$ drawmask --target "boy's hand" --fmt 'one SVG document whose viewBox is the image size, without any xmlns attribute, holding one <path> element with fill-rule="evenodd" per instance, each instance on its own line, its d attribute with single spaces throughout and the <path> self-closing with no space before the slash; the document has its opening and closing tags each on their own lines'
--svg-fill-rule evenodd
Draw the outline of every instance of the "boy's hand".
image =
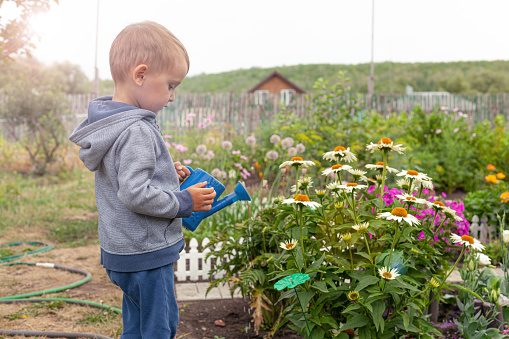
<svg viewBox="0 0 509 339">
<path fill-rule="evenodd" d="M 193 212 L 205 211 L 209 211 L 213 202 L 214 198 L 217 194 L 213 188 L 204 188 L 208 182 L 202 182 L 191 186 L 186 189 L 190 192 L 193 202 Z"/>
<path fill-rule="evenodd" d="M 178 177 L 180 182 L 183 182 L 185 178 L 186 178 L 191 174 L 190 170 L 186 167 L 181 165 L 181 163 L 179 162 L 175 162 L 174 165 L 177 172 Z"/>
</svg>

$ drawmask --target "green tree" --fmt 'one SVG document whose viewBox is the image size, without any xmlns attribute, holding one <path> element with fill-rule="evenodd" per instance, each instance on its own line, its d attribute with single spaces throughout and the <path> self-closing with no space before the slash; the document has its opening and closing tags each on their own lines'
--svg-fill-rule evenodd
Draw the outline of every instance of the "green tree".
<svg viewBox="0 0 509 339">
<path fill-rule="evenodd" d="M 476 73 L 471 76 L 471 81 L 470 81 L 472 88 L 478 92 L 483 93 L 503 92 L 506 87 L 506 80 L 502 74 L 491 71 L 481 71 L 483 72 Z"/>
<path fill-rule="evenodd" d="M 0 10 L 2 6 L 16 6 L 16 9 L 20 12 L 18 16 L 10 20 L 7 20 L 0 16 L 0 61 L 15 55 L 26 54 L 30 55 L 30 51 L 35 47 L 32 41 L 34 34 L 33 30 L 30 25 L 31 18 L 38 13 L 43 12 L 48 10 L 52 1 L 56 2 L 58 5 L 58 0 L 0 0 Z"/>
</svg>

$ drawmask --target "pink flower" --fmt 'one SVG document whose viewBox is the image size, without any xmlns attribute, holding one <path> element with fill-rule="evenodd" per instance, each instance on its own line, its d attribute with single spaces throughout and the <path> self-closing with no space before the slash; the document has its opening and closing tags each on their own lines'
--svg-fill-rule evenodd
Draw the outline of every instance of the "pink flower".
<svg viewBox="0 0 509 339">
<path fill-rule="evenodd" d="M 192 118 L 196 117 L 196 114 L 191 112 L 191 114 L 190 112 L 187 116 L 188 118 Z"/>
<path fill-rule="evenodd" d="M 281 140 L 280 136 L 276 134 L 275 134 L 270 137 L 270 143 L 274 144 L 278 144 Z"/>
<path fill-rule="evenodd" d="M 190 159 L 186 159 L 182 162 L 186 165 L 190 165 L 192 162 L 192 160 Z"/>
<path fill-rule="evenodd" d="M 170 135 L 164 135 L 163 137 L 166 139 L 170 139 L 173 137 Z"/>
<path fill-rule="evenodd" d="M 169 142 L 165 142 L 165 144 L 167 148 L 171 148 L 171 144 Z"/>
<path fill-rule="evenodd" d="M 242 155 L 239 157 L 243 160 L 247 161 L 248 159 L 248 157 L 243 155 Z"/>
<path fill-rule="evenodd" d="M 198 126 L 199 129 L 205 129 L 206 128 L 206 124 L 202 123 L 199 123 Z"/>
<path fill-rule="evenodd" d="M 453 132 L 456 133 L 459 131 L 459 127 L 458 127 L 454 129 Z"/>
<path fill-rule="evenodd" d="M 237 151 L 232 151 L 232 155 L 242 154 L 241 153 L 241 151 L 239 150 L 235 150 Z"/>
<path fill-rule="evenodd" d="M 223 141 L 222 144 L 222 148 L 228 151 L 232 149 L 232 143 L 229 141 Z"/>
<path fill-rule="evenodd" d="M 439 134 L 443 131 L 441 129 L 437 129 L 435 133 L 438 134 Z"/>
</svg>

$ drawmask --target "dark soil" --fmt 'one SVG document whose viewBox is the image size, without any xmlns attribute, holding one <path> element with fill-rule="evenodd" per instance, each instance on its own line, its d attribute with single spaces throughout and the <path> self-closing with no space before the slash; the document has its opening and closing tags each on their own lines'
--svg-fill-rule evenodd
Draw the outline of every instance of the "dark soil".
<svg viewBox="0 0 509 339">
<path fill-rule="evenodd" d="M 255 333 L 250 310 L 250 306 L 248 301 L 241 299 L 222 299 L 220 300 L 190 301 L 179 302 L 180 316 L 180 321 L 178 327 L 177 338 L 188 339 L 218 339 L 222 338 L 227 339 L 262 338 L 269 332 L 261 329 L 258 334 Z M 274 338 L 297 339 L 303 338 L 294 331 L 289 329 L 284 332 L 279 331 Z M 216 320 L 221 320 L 226 325 L 223 327 L 214 325 Z"/>
</svg>

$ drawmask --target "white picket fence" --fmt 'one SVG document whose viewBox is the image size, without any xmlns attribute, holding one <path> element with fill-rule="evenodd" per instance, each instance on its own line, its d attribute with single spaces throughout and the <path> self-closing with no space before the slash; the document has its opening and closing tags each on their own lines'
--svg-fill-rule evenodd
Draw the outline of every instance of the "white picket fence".
<svg viewBox="0 0 509 339">
<path fill-rule="evenodd" d="M 495 236 L 497 229 L 499 226 L 496 216 L 492 215 L 489 218 L 480 220 L 478 216 L 474 215 L 471 222 L 469 229 L 470 229 L 470 235 L 479 240 L 483 243 L 487 243 L 496 239 L 496 236 Z"/>
<path fill-rule="evenodd" d="M 206 255 L 212 251 L 210 249 L 204 247 L 211 241 L 207 238 L 204 238 L 200 247 L 203 251 L 199 251 L 199 244 L 196 238 L 192 238 L 189 243 L 189 251 L 185 251 L 180 254 L 180 258 L 177 262 L 174 271 L 176 280 L 180 282 L 189 280 L 192 281 L 201 281 L 199 280 L 208 281 L 209 279 L 209 272 L 216 267 L 216 263 L 219 264 L 220 260 L 227 260 L 230 258 L 218 258 L 211 256 L 206 260 Z M 224 277 L 225 273 L 220 271 L 211 276 L 212 280 Z M 215 250 L 221 250 L 221 243 L 215 244 Z"/>
<path fill-rule="evenodd" d="M 211 241 L 205 237 L 200 247 L 197 239 L 192 238 L 189 243 L 189 251 L 182 252 L 178 261 L 175 267 L 175 277 L 178 282 L 189 281 L 209 281 L 209 273 L 216 265 L 220 260 L 224 260 L 228 261 L 229 257 L 221 258 L 217 258 L 211 255 L 208 259 L 204 259 L 211 250 L 204 247 Z M 472 219 L 470 226 L 470 234 L 484 243 L 495 240 L 495 236 L 498 225 L 496 217 L 492 216 L 487 220 L 480 220 L 476 214 Z M 211 276 L 212 280 L 224 277 L 225 272 L 220 271 Z M 215 250 L 221 249 L 221 242 L 215 246 Z M 200 251 L 200 248 L 205 250 Z"/>
</svg>

